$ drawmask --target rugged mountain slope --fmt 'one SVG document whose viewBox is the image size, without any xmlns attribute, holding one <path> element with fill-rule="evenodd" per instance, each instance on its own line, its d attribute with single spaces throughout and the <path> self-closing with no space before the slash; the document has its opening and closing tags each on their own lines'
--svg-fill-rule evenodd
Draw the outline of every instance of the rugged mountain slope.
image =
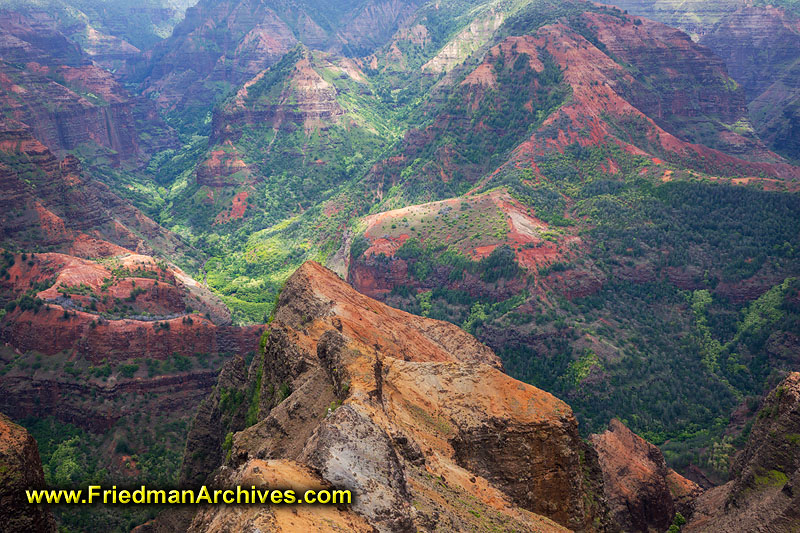
<svg viewBox="0 0 800 533">
<path fill-rule="evenodd" d="M 214 111 L 210 146 L 199 166 L 178 176 L 164 223 L 212 244 L 227 261 L 209 261 L 210 282 L 237 310 L 237 316 L 258 319 L 268 312 L 272 294 L 293 268 L 308 258 L 331 259 L 340 271 L 347 256 L 343 229 L 354 215 L 459 195 L 478 185 L 484 190 L 518 178 L 488 178 L 499 167 L 512 173 L 529 166 L 538 178 L 536 159 L 554 159 L 555 151 L 574 143 L 608 149 L 625 148 L 607 156 L 603 172 L 612 174 L 622 166 L 651 164 L 650 177 L 666 175 L 669 165 L 715 174 L 792 178 L 797 172 L 751 134 L 731 132 L 732 124 L 747 122 L 742 91 L 734 87 L 717 58 L 676 31 L 662 25 L 624 17 L 620 12 L 570 1 L 551 11 L 539 2 L 500 10 L 488 5 L 473 13 L 474 26 L 468 23 L 446 44 L 434 36 L 430 6 L 421 9 L 389 45 L 362 62 L 301 48 L 290 53 L 270 69 L 259 73 Z M 447 61 L 461 44 L 466 47 L 459 57 L 475 52 L 463 66 Z M 416 49 L 397 44 L 413 35 L 429 35 Z M 390 147 L 407 123 L 412 126 L 394 147 Z M 431 61 L 440 67 L 413 70 Z M 555 212 L 539 216 L 549 221 Z M 436 69 L 446 72 L 440 81 Z"/>
<path fill-rule="evenodd" d="M 202 288 L 207 282 L 232 309 L 235 322 L 266 322 L 280 286 L 309 257 L 328 263 L 361 291 L 398 307 L 459 325 L 493 347 L 512 374 L 569 400 L 587 435 L 617 416 L 662 448 L 671 467 L 725 481 L 727 459 L 745 439 L 739 435 L 764 388 L 797 363 L 800 208 L 796 195 L 798 170 L 766 147 L 747 119 L 748 87 L 736 86 L 718 57 L 677 30 L 589 2 L 443 0 L 435 2 L 201 2 L 176 31 L 130 71 L 181 134 L 183 148 L 162 151 L 143 169 L 168 127 L 145 133 L 138 124 L 154 107 L 144 106 L 68 41 L 43 18 L 18 17 L 3 25 L 5 108 L 59 152 L 66 149 L 83 158 L 83 172 L 71 156 L 61 162 L 9 119 L 0 178 L 8 195 L 2 222 L 5 273 L 3 335 L 25 354 L 3 350 L 5 395 L 16 416 L 40 416 L 49 409 L 62 419 L 106 434 L 80 437 L 96 448 L 112 479 L 172 481 L 189 411 L 213 384 L 215 370 L 232 351 L 244 356 L 226 369 L 196 419 L 182 477 L 196 483 L 225 462 L 218 479 L 238 481 L 284 475 L 299 481 L 338 482 L 344 467 L 330 463 L 326 450 L 360 445 L 345 430 L 356 426 L 392 468 L 355 465 L 381 478 L 387 503 L 329 516 L 349 528 L 411 524 L 456 529 L 512 521 L 518 529 L 550 526 L 519 506 L 571 527 L 589 527 L 597 514 L 583 499 L 601 473 L 581 471 L 575 421 L 559 401 L 543 401 L 542 420 L 502 402 L 545 397 L 482 366 L 441 355 L 442 361 L 420 361 L 418 346 L 460 335 L 454 327 L 422 335 L 400 328 L 414 344 L 376 334 L 375 316 L 399 326 L 429 324 L 358 298 L 310 266 L 300 271 L 313 291 L 294 290 L 305 302 L 292 317 L 283 300 L 266 344 L 267 354 L 245 369 L 260 328 L 229 328 L 224 308 Z M 625 499 L 636 509 L 658 506 L 658 527 L 670 520 L 664 468 L 655 451 L 627 433 L 615 439 L 647 456 L 645 482 L 632 480 L 649 497 Z M 289 513 L 240 515 L 213 509 L 195 517 L 198 530 L 293 520 Z M 538 462 L 492 440 L 499 433 L 516 448 L 547 430 L 570 446 L 535 450 L 559 474 L 542 482 Z M 136 52 L 98 35 L 95 59 L 115 68 Z M 337 323 L 316 311 L 322 298 L 347 299 L 350 318 Z M 422 399 L 398 368 L 412 376 L 434 375 L 437 381 Z M 537 497 L 524 493 L 516 474 L 528 467 Z M 141 435 L 125 431 L 142 423 L 136 412 L 156 412 Z M 791 16 L 771 27 L 791 44 Z M 183 239 L 167 232 L 119 197 L 125 196 Z M 346 386 L 329 368 L 345 368 L 358 378 Z M 62 433 L 43 452 L 49 460 L 66 441 Z M 157 257 L 178 259 L 202 284 Z M 386 375 L 375 376 L 374 365 L 388 359 Z M 417 512 L 403 498 L 419 494 Z M 492 420 L 460 411 L 491 412 Z"/>
<path fill-rule="evenodd" d="M 257 350 L 260 327 L 233 328 L 228 309 L 209 291 L 163 257 L 194 263 L 202 256 L 96 180 L 89 178 L 76 158 L 70 155 L 59 161 L 49 149 L 31 137 L 28 127 L 6 120 L 0 140 L 0 242 L 3 249 L 0 259 L 0 339 L 0 408 L 25 424 L 46 440 L 45 459 L 73 454 L 75 467 L 66 478 L 55 472 L 60 460 L 56 458 L 48 471 L 60 483 L 82 483 L 89 479 L 173 481 L 188 422 L 199 402 L 214 385 L 216 372 L 230 353 L 248 354 Z M 86 511 L 74 508 L 58 510 L 61 521 L 80 530 L 87 522 L 71 521 Z M 144 430 L 131 431 L 146 413 L 156 413 Z M 119 525 L 120 516 L 103 523 Z"/>
<path fill-rule="evenodd" d="M 597 451 L 603 475 L 605 491 L 614 521 L 624 531 L 667 531 L 677 513 L 686 518 L 692 517 L 694 501 L 702 493 L 702 489 L 667 467 L 663 455 L 659 449 L 633 433 L 619 421 L 614 418 L 605 433 L 590 436 L 590 441 Z"/>
<path fill-rule="evenodd" d="M 756 139 L 747 139 L 729 130 L 727 125 L 746 120 L 743 95 L 732 87 L 722 64 L 708 50 L 694 44 L 684 35 L 663 25 L 610 13 L 585 12 L 560 24 L 542 27 L 534 35 L 508 39 L 485 58 L 483 70 L 496 62 L 501 52 L 503 63 L 515 62 L 523 43 L 536 54 L 543 49 L 563 70 L 564 82 L 572 89 L 572 95 L 563 108 L 549 117 L 535 134 L 515 150 L 515 156 L 535 158 L 574 143 L 586 146 L 617 144 L 630 153 L 665 159 L 679 166 L 685 166 L 709 173 L 739 174 L 762 173 L 790 178 L 796 177 L 797 169 L 784 164 L 779 157 L 769 153 Z M 746 160 L 770 162 L 754 164 Z"/>
<path fill-rule="evenodd" d="M 331 272 L 314 263 L 307 263 L 288 280 L 262 344 L 262 352 L 246 370 L 242 359 L 229 362 L 195 420 L 186 449 L 182 483 L 252 484 L 273 486 L 280 481 L 296 489 L 331 486 L 352 488 L 359 497 L 351 508 L 313 510 L 205 507 L 195 513 L 170 510 L 137 531 L 223 531 L 231 527 L 258 527 L 272 531 L 316 530 L 323 519 L 327 527 L 385 531 L 424 530 L 479 530 L 488 526 L 503 529 L 559 530 L 557 524 L 520 510 L 525 507 L 576 530 L 665 531 L 672 523 L 692 531 L 757 529 L 765 524 L 778 531 L 790 530 L 799 518 L 793 514 L 791 472 L 796 471 L 795 432 L 798 374 L 792 374 L 767 397 L 745 450 L 734 461 L 734 481 L 706 492 L 665 465 L 663 453 L 614 419 L 605 433 L 590 437 L 591 448 L 572 437 L 570 408 L 549 395 L 509 379 L 497 370 L 499 359 L 469 336 L 447 324 L 401 313 L 355 292 Z M 595 505 L 603 506 L 595 491 L 603 491 L 610 507 L 611 522 L 580 523 L 575 507 L 565 514 L 571 493 L 582 486 Z M 577 471 L 567 457 L 578 451 Z"/>
<path fill-rule="evenodd" d="M 10 533 L 15 532 L 33 531 L 52 532 L 56 531 L 56 525 L 51 513 L 41 506 L 34 506 L 27 503 L 24 491 L 45 487 L 44 476 L 36 442 L 25 429 L 15 424 L 4 415 L 0 413 L 0 520 L 2 520 L 4 530 Z"/>
<path fill-rule="evenodd" d="M 632 14 L 644 16 L 650 19 L 659 21 L 672 27 L 681 28 L 696 41 L 700 39 L 727 15 L 746 4 L 745 0 L 717 0 L 713 1 L 693 0 L 686 1 L 664 0 L 618 0 L 610 3 L 628 11 Z"/>
<path fill-rule="evenodd" d="M 796 160 L 800 139 L 796 126 L 798 122 L 798 78 L 800 70 L 795 53 L 800 42 L 800 15 L 794 2 L 746 2 L 742 0 L 702 2 L 633 1 L 619 0 L 612 3 L 631 11 L 685 30 L 701 43 L 710 47 L 726 64 L 733 79 L 743 86 L 748 98 L 751 119 L 760 137 L 774 150 Z"/>
<path fill-rule="evenodd" d="M 395 112 L 376 96 L 376 87 L 352 60 L 298 46 L 271 69 L 261 71 L 214 111 L 209 147 L 202 152 L 199 164 L 180 175 L 165 223 L 168 227 L 189 228 L 194 236 L 219 243 L 218 259 L 207 262 L 208 281 L 234 309 L 235 318 L 261 321 L 268 312 L 278 288 L 308 252 L 317 259 L 323 255 L 312 246 L 328 246 L 323 240 L 339 238 L 341 222 L 326 218 L 335 208 L 321 213 L 321 203 L 361 176 L 383 147 L 395 137 L 398 126 L 391 121 Z M 236 235 L 234 239 L 219 236 Z"/>
<path fill-rule="evenodd" d="M 359 2 L 305 2 L 289 5 L 281 1 L 262 2 L 234 0 L 227 2 L 202 1 L 188 10 L 184 21 L 177 26 L 171 37 L 155 47 L 147 66 L 142 66 L 147 92 L 153 95 L 164 106 L 195 107 L 223 94 L 224 88 L 235 87 L 275 63 L 299 42 L 317 49 L 341 50 L 347 55 L 365 55 L 365 51 L 382 44 L 412 11 L 416 4 L 412 1 L 394 0 Z"/>
<path fill-rule="evenodd" d="M 376 97 L 373 86 L 355 62 L 298 46 L 272 68 L 259 73 L 215 111 L 208 158 L 197 167 L 194 182 L 202 188 L 189 187 L 182 195 L 208 195 L 213 198 L 217 194 L 247 193 L 257 197 L 278 198 L 281 193 L 291 195 L 278 202 L 254 204 L 255 212 L 268 211 L 274 221 L 320 202 L 364 170 L 364 161 L 372 161 L 377 151 L 394 132 L 388 117 L 380 115 L 391 112 Z M 209 212 L 215 223 L 224 223 L 233 218 L 241 218 L 245 213 L 221 216 L 216 205 Z M 193 219 L 194 226 L 203 227 Z"/>
<path fill-rule="evenodd" d="M 118 362 L 139 357 L 165 359 L 174 354 L 192 356 L 198 353 L 247 352 L 255 346 L 252 329 L 216 326 L 211 317 L 223 324 L 230 321 L 228 312 L 215 298 L 180 270 L 148 257 L 119 250 L 116 254 L 95 262 L 60 254 L 40 253 L 24 258 L 19 254 L 5 254 L 6 280 L 1 282 L 7 306 L 1 336 L 16 349 L 50 355 L 67 352 L 95 364 L 105 361 Z"/>
<path fill-rule="evenodd" d="M 217 298 L 178 268 L 151 255 L 169 256 L 177 259 L 198 253 L 98 182 L 87 177 L 76 159 L 70 155 L 60 161 L 21 126 L 4 122 L 4 135 L 0 149 L 4 215 L 0 227 L 3 246 L 18 251 L 4 254 L 2 288 L 4 305 L 8 303 L 3 321 L 3 337 L 17 350 L 54 354 L 68 350 L 94 363 L 116 357 L 119 361 L 136 357 L 166 358 L 177 352 L 188 356 L 198 352 L 239 351 L 256 342 L 242 330 L 220 330 L 216 324 L 230 324 L 230 314 Z M 203 313 L 190 321 L 193 311 Z M 169 332 L 170 324 L 180 331 Z"/>
<path fill-rule="evenodd" d="M 624 148 L 621 158 L 611 155 L 605 169 L 613 174 L 628 154 L 650 157 L 657 166 L 663 159 L 677 166 L 706 173 L 733 176 L 766 175 L 795 180 L 799 171 L 771 152 L 754 135 L 735 133 L 733 124 L 748 124 L 743 94 L 727 76 L 723 65 L 709 50 L 690 41 L 687 36 L 660 24 L 621 15 L 619 11 L 569 3 L 556 24 L 541 25 L 549 20 L 538 10 L 522 10 L 509 18 L 497 32 L 497 38 L 512 34 L 490 49 L 477 68 L 466 66 L 446 102 L 425 111 L 426 127 L 410 129 L 393 156 L 377 164 L 365 180 L 376 201 L 388 206 L 402 194 L 401 203 L 439 199 L 466 192 L 480 183 L 479 190 L 497 185 L 499 180 L 486 177 L 511 157 L 514 169 L 531 168 L 539 178 L 538 161 L 570 145 Z M 398 185 L 398 189 L 386 199 L 389 188 Z"/>
<path fill-rule="evenodd" d="M 675 30 L 610 9 L 573 6 L 553 24 L 537 10 L 508 17 L 496 34 L 498 41 L 477 65 L 469 62 L 452 78 L 470 88 L 453 90 L 450 101 L 430 101 L 422 126 L 407 133 L 401 143 L 366 175 L 363 187 L 378 205 L 355 229 L 349 256 L 349 278 L 358 289 L 407 310 L 460 324 L 496 349 L 513 373 L 566 397 L 590 428 L 602 427 L 623 409 L 635 430 L 666 446 L 671 463 L 688 468 L 691 447 L 703 442 L 693 459 L 725 478 L 727 469 L 715 450 L 734 448 L 723 422 L 740 401 L 737 396 L 762 395 L 770 368 L 792 369 L 775 354 L 778 345 L 795 346 L 796 316 L 791 278 L 798 274 L 796 258 L 783 243 L 797 242 L 792 233 L 779 230 L 797 217 L 797 196 L 756 190 L 795 190 L 798 169 L 765 148 L 756 136 L 730 126 L 747 122 L 743 92 L 725 73 L 724 65 L 707 49 Z M 561 94 L 552 113 L 540 104 L 546 79 L 551 94 Z M 762 316 L 766 306 L 776 313 L 756 328 L 739 316 Z M 531 130 L 513 130 L 516 117 Z M 670 374 L 669 386 L 655 377 Z M 714 405 L 708 413 L 696 405 Z"/>
<path fill-rule="evenodd" d="M 724 485 L 710 490 L 698 500 L 696 517 L 688 523 L 684 531 L 791 531 L 796 528 L 800 518 L 797 502 L 797 485 L 800 480 L 800 448 L 797 443 L 800 427 L 800 374 L 792 373 L 774 390 L 766 398 L 745 449 L 735 458 L 732 467 L 732 480 Z"/>
<path fill-rule="evenodd" d="M 34 136 L 53 151 L 73 150 L 86 143 L 112 150 L 120 159 L 137 159 L 175 145 L 175 141 L 167 127 L 155 113 L 151 103 L 126 91 L 110 73 L 94 64 L 77 45 L 69 41 L 64 35 L 37 18 L 29 18 L 17 12 L 1 12 L 2 23 L 0 33 L 0 78 L 3 90 L 1 105 L 6 118 L 22 122 L 29 126 Z"/>
<path fill-rule="evenodd" d="M 224 465 L 213 477 L 217 484 L 249 479 L 263 482 L 288 471 L 314 470 L 327 483 L 350 488 L 359 496 L 351 510 L 380 531 L 480 529 L 492 525 L 506 529 L 559 530 L 558 524 L 576 530 L 605 529 L 601 482 L 595 456 L 577 435 L 577 425 L 567 405 L 548 394 L 507 377 L 499 370 L 500 362 L 490 350 L 450 324 L 407 315 L 357 293 L 334 274 L 315 263 L 306 263 L 288 280 L 262 344 L 263 350 L 250 367 L 245 405 L 250 404 L 250 427 L 232 435 Z M 226 510 L 210 509 L 199 512 L 192 521 L 192 531 L 216 531 L 232 518 Z M 237 518 L 237 524 L 267 523 L 271 515 L 253 508 Z M 199 438 L 209 420 L 198 416 L 193 431 Z M 204 433 L 213 441 L 215 431 Z"/>
</svg>

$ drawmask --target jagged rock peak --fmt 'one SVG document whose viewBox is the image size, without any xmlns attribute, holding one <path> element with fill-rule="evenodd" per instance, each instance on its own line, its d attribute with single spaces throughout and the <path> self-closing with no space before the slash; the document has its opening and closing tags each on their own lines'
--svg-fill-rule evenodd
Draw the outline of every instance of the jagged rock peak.
<svg viewBox="0 0 800 533">
<path fill-rule="evenodd" d="M 246 429 L 233 434 L 225 461 L 210 478 L 214 484 L 263 483 L 290 473 L 293 479 L 350 488 L 356 496 L 350 517 L 339 515 L 330 518 L 338 523 L 349 520 L 355 530 L 372 527 L 379 531 L 477 531 L 501 522 L 507 530 L 598 531 L 610 529 L 596 453 L 580 439 L 571 409 L 552 395 L 503 375 L 496 354 L 456 326 L 399 311 L 358 293 L 336 275 L 315 262 L 307 262 L 286 282 L 268 330 L 262 340 L 262 352 L 250 366 L 248 384 L 240 390 L 252 391 Z M 260 527 L 280 522 L 279 511 L 250 509 L 234 517 L 222 509 L 206 509 L 193 516 L 191 531 L 219 531 L 233 519 L 238 527 Z M 197 420 L 211 428 L 215 420 Z M 290 527 L 281 525 L 271 530 L 288 531 Z"/>
</svg>

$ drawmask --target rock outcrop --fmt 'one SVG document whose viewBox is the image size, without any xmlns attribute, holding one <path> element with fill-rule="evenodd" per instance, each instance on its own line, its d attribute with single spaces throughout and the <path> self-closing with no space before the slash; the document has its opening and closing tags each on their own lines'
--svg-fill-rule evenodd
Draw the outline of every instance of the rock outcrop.
<svg viewBox="0 0 800 533">
<path fill-rule="evenodd" d="M 250 367 L 251 404 L 257 423 L 233 435 L 227 459 L 211 480 L 225 485 L 247 479 L 263 482 L 291 471 L 290 484 L 296 479 L 348 488 L 355 494 L 353 528 L 372 527 L 380 531 L 478 530 L 502 522 L 504 529 L 556 531 L 565 528 L 581 531 L 603 530 L 611 525 L 606 521 L 601 475 L 594 452 L 579 438 L 576 421 L 569 407 L 551 395 L 502 374 L 496 354 L 451 324 L 409 315 L 363 296 L 322 266 L 309 261 L 288 280 L 262 344 L 263 350 Z M 190 531 L 221 531 L 231 517 L 228 510 L 206 509 L 194 516 Z M 269 524 L 281 510 L 248 510 L 235 519 L 241 525 Z M 196 422 L 216 428 L 203 413 Z M 315 476 L 300 475 L 310 467 Z"/>
<path fill-rule="evenodd" d="M 691 517 L 693 500 L 703 492 L 701 488 L 667 467 L 663 455 L 659 449 L 633 433 L 617 419 L 611 421 L 608 430 L 602 434 L 591 436 L 590 441 L 597 452 L 603 475 L 605 492 L 614 522 L 624 531 L 635 532 L 665 532 L 678 511 L 685 517 Z"/>
<path fill-rule="evenodd" d="M 229 531 L 267 531 L 277 533 L 325 531 L 335 531 L 359 533 L 372 533 L 376 530 L 368 521 L 346 506 L 264 506 L 230 507 L 219 509 L 203 509 L 198 513 L 188 531 L 222 532 Z M 303 494 L 307 490 L 330 489 L 331 485 L 309 466 L 297 462 L 284 460 L 254 460 L 227 478 L 229 482 L 243 486 L 275 487 L 279 486 L 294 490 L 298 494 Z M 146 533 L 152 530 L 144 529 L 140 533 Z"/>
<path fill-rule="evenodd" d="M 97 365 L 105 361 L 117 363 L 140 357 L 163 360 L 174 354 L 190 357 L 196 354 L 247 353 L 256 350 L 260 327 L 217 326 L 210 321 L 201 317 L 192 318 L 185 313 L 179 317 L 162 320 L 144 320 L 130 319 L 106 320 L 91 312 L 70 311 L 68 306 L 50 305 L 50 309 L 43 309 L 36 313 L 30 310 L 16 310 L 5 317 L 0 328 L 0 339 L 21 351 L 35 351 L 42 354 L 52 355 L 64 353 L 83 358 Z"/>
<path fill-rule="evenodd" d="M 796 531 L 800 520 L 800 420 L 800 373 L 793 372 L 767 396 L 754 424 L 747 445 L 734 459 L 731 470 L 732 480 L 722 486 L 711 489 L 697 500 L 695 517 L 687 524 L 683 531 L 692 532 L 751 532 L 759 531 L 782 532 Z"/>
<path fill-rule="evenodd" d="M 48 509 L 40 505 L 29 505 L 25 496 L 25 490 L 40 489 L 45 487 L 44 475 L 36 441 L 25 429 L 17 425 L 4 415 L 0 413 L 0 521 L 3 531 L 10 533 L 25 533 L 33 531 L 48 533 L 57 531 L 56 523 Z"/>
</svg>

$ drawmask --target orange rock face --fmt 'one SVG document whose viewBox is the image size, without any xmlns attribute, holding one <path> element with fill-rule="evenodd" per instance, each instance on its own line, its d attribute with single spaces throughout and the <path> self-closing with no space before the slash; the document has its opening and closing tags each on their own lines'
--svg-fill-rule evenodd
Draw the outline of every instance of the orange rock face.
<svg viewBox="0 0 800 533">
<path fill-rule="evenodd" d="M 246 353 L 253 351 L 257 345 L 260 327 L 219 327 L 204 318 L 194 318 L 192 324 L 187 324 L 181 317 L 162 321 L 116 320 L 99 322 L 96 315 L 80 312 L 65 318 L 62 309 L 54 307 L 49 310 L 16 312 L 8 316 L 2 332 L 3 341 L 22 351 L 34 351 L 50 355 L 65 352 L 84 357 L 95 365 L 103 361 L 118 362 L 139 358 L 163 360 L 174 354 L 193 356 L 197 354 Z"/>
<path fill-rule="evenodd" d="M 249 383 L 258 383 L 258 423 L 234 435 L 230 457 L 216 482 L 225 483 L 244 478 L 256 466 L 268 469 L 289 460 L 318 472 L 326 483 L 351 489 L 357 495 L 352 510 L 378 531 L 437 529 L 448 531 L 479 530 L 499 521 L 507 528 L 523 531 L 595 530 L 604 527 L 604 503 L 590 495 L 602 493 L 595 456 L 580 440 L 571 408 L 550 394 L 510 378 L 501 371 L 498 357 L 489 349 L 454 325 L 406 314 L 358 293 L 327 269 L 309 261 L 290 278 L 282 292 L 274 318 L 262 342 L 263 352 L 251 365 Z M 224 511 L 216 509 L 197 514 L 191 528 L 195 531 L 220 531 Z M 267 511 L 247 514 L 248 523 L 267 518 Z"/>
<path fill-rule="evenodd" d="M 589 439 L 597 451 L 603 473 L 605 491 L 614 520 L 624 531 L 665 531 L 671 524 L 676 511 L 690 517 L 690 502 L 703 491 L 699 487 L 667 467 L 662 454 L 658 448 L 633 433 L 618 420 L 612 420 L 607 431 L 599 435 L 594 435 Z"/>
<path fill-rule="evenodd" d="M 221 510 L 212 508 L 204 509 L 194 519 L 190 529 L 211 532 L 258 530 L 280 533 L 304 533 L 324 528 L 329 531 L 345 531 L 357 533 L 370 533 L 375 530 L 366 520 L 345 506 L 248 506 L 243 508 L 228 508 Z M 308 467 L 291 461 L 275 460 L 266 461 L 254 459 L 236 473 L 232 481 L 241 486 L 278 487 L 294 490 L 296 494 L 301 495 L 307 490 L 319 490 L 331 487 Z"/>
</svg>

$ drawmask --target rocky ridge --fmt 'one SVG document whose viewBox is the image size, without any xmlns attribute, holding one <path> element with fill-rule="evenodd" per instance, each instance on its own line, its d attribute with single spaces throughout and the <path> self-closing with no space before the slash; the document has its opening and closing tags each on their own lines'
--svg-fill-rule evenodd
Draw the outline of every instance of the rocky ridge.
<svg viewBox="0 0 800 533">
<path fill-rule="evenodd" d="M 347 264 L 347 277 L 359 290 L 384 301 L 396 289 L 410 288 L 417 294 L 440 287 L 486 296 L 482 283 L 471 275 L 452 280 L 449 268 L 433 269 L 422 282 L 409 268 L 409 261 L 394 255 L 409 238 L 424 243 L 455 245 L 464 255 L 474 260 L 485 258 L 503 243 L 511 246 L 517 262 L 536 280 L 536 289 L 543 294 L 553 291 L 572 299 L 589 296 L 601 290 L 608 278 L 588 261 L 578 260 L 583 267 L 539 276 L 539 269 L 576 260 L 592 244 L 565 228 L 557 232 L 536 213 L 525 206 L 505 207 L 505 222 L 461 241 L 460 230 L 445 226 L 447 208 L 476 209 L 491 219 L 492 209 L 480 207 L 484 193 L 508 182 L 507 176 L 530 171 L 529 182 L 548 183 L 555 178 L 542 172 L 541 163 L 582 152 L 575 145 L 586 148 L 619 147 L 618 155 L 609 154 L 596 171 L 617 180 L 627 157 L 634 156 L 649 163 L 638 174 L 669 182 L 675 168 L 689 168 L 688 175 L 732 176 L 747 175 L 753 178 L 734 179 L 732 183 L 797 188 L 800 169 L 769 150 L 748 128 L 746 94 L 728 75 L 724 63 L 708 49 L 672 27 L 612 10 L 592 11 L 587 10 L 542 27 L 532 34 L 506 37 L 489 49 L 478 67 L 467 66 L 457 94 L 462 102 L 456 113 L 451 106 L 443 108 L 424 130 L 409 129 L 396 153 L 375 165 L 365 179 L 377 202 L 392 186 L 403 188 L 407 196 L 424 201 L 440 190 L 448 190 L 456 176 L 472 187 L 468 195 L 380 212 L 363 218 L 368 248 Z M 474 164 L 478 157 L 466 151 L 465 144 L 445 140 L 471 130 L 470 141 L 486 130 L 506 135 L 510 127 L 490 129 L 492 115 L 482 110 L 502 105 L 497 92 L 520 92 L 520 85 L 500 87 L 501 70 L 512 64 L 518 73 L 525 58 L 535 74 L 545 73 L 545 63 L 554 62 L 561 71 L 570 96 L 531 133 L 521 136 L 500 168 Z M 718 285 L 717 292 L 742 300 L 743 296 L 758 297 L 774 280 L 762 275 L 746 282 L 759 287 Z M 529 120 L 535 120 L 543 79 L 535 79 L 528 91 L 532 97 L 523 107 L 531 112 Z M 500 301 L 519 290 L 521 283 L 510 282 L 490 288 Z M 669 280 L 680 286 L 684 272 L 673 272 Z M 487 159 L 498 143 L 492 142 L 481 152 Z M 424 156 L 435 146 L 436 157 Z"/>
<path fill-rule="evenodd" d="M 315 263 L 306 263 L 287 283 L 262 344 L 262 352 L 246 370 L 242 359 L 229 362 L 195 419 L 184 459 L 182 485 L 284 484 L 301 492 L 309 487 L 347 487 L 360 496 L 351 508 L 318 510 L 203 508 L 192 514 L 168 512 L 139 531 L 222 531 L 229 527 L 257 527 L 273 531 L 315 530 L 322 518 L 332 527 L 377 531 L 479 530 L 487 525 L 548 531 L 564 526 L 573 531 L 665 531 L 679 515 L 689 520 L 686 531 L 755 531 L 766 523 L 774 531 L 790 531 L 798 518 L 793 510 L 793 488 L 797 469 L 796 438 L 800 374 L 793 373 L 767 397 L 746 447 L 734 461 L 731 483 L 706 491 L 667 467 L 662 452 L 614 419 L 605 433 L 590 436 L 588 448 L 575 434 L 570 408 L 548 394 L 504 376 L 493 353 L 453 326 L 394 310 L 355 292 L 330 272 Z M 583 506 L 572 496 L 583 492 Z"/>
<path fill-rule="evenodd" d="M 236 133 L 241 134 L 242 126 L 266 123 L 276 130 L 280 128 L 284 122 L 290 127 L 295 124 L 303 127 L 306 132 L 316 129 L 325 129 L 338 123 L 346 112 L 337 102 L 337 89 L 322 77 L 318 70 L 327 69 L 341 70 L 342 75 L 358 77 L 358 73 L 350 73 L 321 58 L 315 58 L 310 50 L 301 47 L 297 49 L 297 54 L 288 59 L 288 71 L 283 79 L 261 80 L 273 74 L 270 70 L 261 71 L 253 78 L 245 83 L 234 99 L 226 107 L 223 112 L 215 114 L 213 128 L 212 143 L 218 143 L 235 138 Z"/>
<path fill-rule="evenodd" d="M 593 450 L 582 443 L 569 407 L 547 393 L 511 379 L 501 372 L 499 360 L 490 350 L 453 325 L 405 314 L 358 294 L 331 272 L 309 261 L 290 278 L 282 292 L 275 315 L 262 342 L 263 350 L 250 367 L 248 382 L 257 415 L 255 425 L 233 434 L 225 463 L 210 479 L 221 485 L 245 478 L 263 482 L 288 470 L 311 468 L 327 483 L 352 489 L 359 496 L 351 510 L 379 531 L 475 529 L 502 521 L 505 528 L 555 530 L 565 527 L 583 532 L 607 528 L 600 473 Z M 209 509 L 197 513 L 190 527 L 191 531 L 218 531 L 230 516 L 227 510 Z M 241 526 L 271 522 L 270 513 L 250 509 L 235 519 Z M 192 434 L 214 436 L 201 426 L 220 427 L 201 411 Z M 200 479 L 208 464 L 200 472 L 184 472 L 184 480 Z"/>
</svg>

